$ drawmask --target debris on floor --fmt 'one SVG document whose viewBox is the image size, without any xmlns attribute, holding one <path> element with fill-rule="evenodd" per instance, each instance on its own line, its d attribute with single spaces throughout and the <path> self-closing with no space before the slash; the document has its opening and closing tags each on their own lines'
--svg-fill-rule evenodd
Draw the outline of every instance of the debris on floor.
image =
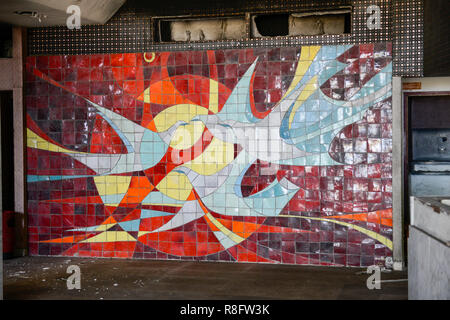
<svg viewBox="0 0 450 320">
<path fill-rule="evenodd" d="M 381 290 L 368 290 L 367 285 L 368 274 L 365 269 L 345 268 L 334 268 L 303 266 L 249 264 L 140 260 L 48 257 L 27 257 L 4 261 L 4 299 L 67 299 L 98 300 L 127 299 L 170 300 L 175 299 L 200 300 L 279 299 L 286 300 L 371 299 L 407 299 L 408 289 L 408 281 L 395 281 L 399 279 L 407 279 L 407 272 L 381 272 Z M 68 267 L 73 265 L 80 266 L 80 289 L 69 290 L 67 281 L 71 274 L 67 272 Z"/>
</svg>

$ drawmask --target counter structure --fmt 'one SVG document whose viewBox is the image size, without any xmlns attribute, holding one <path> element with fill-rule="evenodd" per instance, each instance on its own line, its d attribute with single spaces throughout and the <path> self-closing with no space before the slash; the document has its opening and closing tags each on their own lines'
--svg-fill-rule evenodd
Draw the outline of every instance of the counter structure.
<svg viewBox="0 0 450 320">
<path fill-rule="evenodd" d="M 411 197 L 411 223 L 409 231 L 408 248 L 409 300 L 446 300 L 450 299 L 450 286 L 449 282 L 450 276 L 450 200 L 439 198 L 419 198 Z"/>
</svg>

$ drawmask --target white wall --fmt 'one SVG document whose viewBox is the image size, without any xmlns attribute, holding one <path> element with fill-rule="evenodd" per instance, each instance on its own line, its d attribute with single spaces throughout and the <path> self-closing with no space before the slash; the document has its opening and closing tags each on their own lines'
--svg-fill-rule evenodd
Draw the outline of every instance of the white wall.
<svg viewBox="0 0 450 320">
<path fill-rule="evenodd" d="M 418 90 L 404 90 L 404 92 L 413 92 L 436 91 L 450 91 L 450 77 L 430 77 L 426 78 L 404 78 L 402 82 L 404 83 L 419 82 L 422 84 L 422 89 Z"/>
</svg>

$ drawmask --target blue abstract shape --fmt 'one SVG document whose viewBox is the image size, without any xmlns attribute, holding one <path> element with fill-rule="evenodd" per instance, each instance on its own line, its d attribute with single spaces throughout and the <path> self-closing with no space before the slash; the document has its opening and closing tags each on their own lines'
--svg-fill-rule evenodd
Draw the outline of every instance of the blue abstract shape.
<svg viewBox="0 0 450 320">
<path fill-rule="evenodd" d="M 132 153 L 135 152 L 135 151 L 132 145 L 128 139 L 114 122 L 101 111 L 99 110 L 97 110 L 97 112 L 115 131 L 119 136 L 126 147 L 128 152 L 128 153 Z"/>
<path fill-rule="evenodd" d="M 53 175 L 27 175 L 27 182 L 31 182 L 50 181 L 55 181 L 69 179 L 86 178 L 91 177 L 95 177 L 91 175 L 73 175 L 69 176 Z"/>
<path fill-rule="evenodd" d="M 140 153 L 141 163 L 144 171 L 145 170 L 154 166 L 160 162 L 162 158 L 166 153 L 169 146 L 160 138 L 158 134 L 149 130 L 145 130 L 142 140 L 140 144 Z"/>
<path fill-rule="evenodd" d="M 142 209 L 141 212 L 141 219 L 157 217 L 167 216 L 171 216 L 175 215 L 174 213 L 170 213 L 161 211 L 151 210 L 146 209 Z"/>
<path fill-rule="evenodd" d="M 154 191 L 147 195 L 147 197 L 141 202 L 144 204 L 167 204 L 182 205 L 186 202 L 174 199 L 158 191 Z"/>
<path fill-rule="evenodd" d="M 103 202 L 103 203 L 110 204 L 116 204 L 120 203 L 126 194 L 124 193 L 120 194 L 118 194 L 102 195 L 100 196 Z"/>
<path fill-rule="evenodd" d="M 223 121 L 230 120 L 234 120 L 243 123 L 254 123 L 259 120 L 253 114 L 251 110 L 250 97 L 250 85 L 251 79 L 255 69 L 258 59 L 257 58 L 239 81 L 228 98 L 221 111 L 216 115 Z"/>
<path fill-rule="evenodd" d="M 140 223 L 140 219 L 136 219 L 138 220 L 132 220 L 118 223 L 123 230 L 126 231 L 132 232 L 139 231 Z"/>
</svg>

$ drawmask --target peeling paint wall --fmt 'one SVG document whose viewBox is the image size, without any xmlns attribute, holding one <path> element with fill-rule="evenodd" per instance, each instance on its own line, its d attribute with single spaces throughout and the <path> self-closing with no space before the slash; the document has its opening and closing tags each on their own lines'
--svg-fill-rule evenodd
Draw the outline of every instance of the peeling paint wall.
<svg viewBox="0 0 450 320">
<path fill-rule="evenodd" d="M 315 35 L 332 34 L 336 35 L 345 33 L 345 15 L 323 15 L 300 17 L 296 17 L 291 15 L 289 18 L 289 35 Z"/>
<path fill-rule="evenodd" d="M 211 19 L 207 20 L 184 20 L 171 22 L 171 41 L 203 41 L 222 40 L 241 39 L 245 37 L 246 33 L 246 24 L 245 19 Z"/>
</svg>

